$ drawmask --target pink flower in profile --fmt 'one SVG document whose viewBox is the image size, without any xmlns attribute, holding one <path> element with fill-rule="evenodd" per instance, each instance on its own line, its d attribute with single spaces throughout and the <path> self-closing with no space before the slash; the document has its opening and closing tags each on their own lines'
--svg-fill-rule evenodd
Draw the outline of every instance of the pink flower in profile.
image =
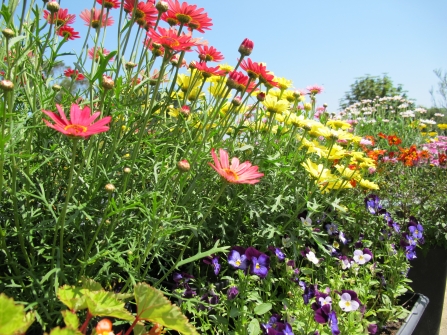
<svg viewBox="0 0 447 335">
<path fill-rule="evenodd" d="M 307 86 L 306 88 L 309 92 L 309 94 L 318 94 L 322 93 L 323 89 L 323 87 L 321 86 L 315 85 L 311 85 L 313 86 Z"/>
<path fill-rule="evenodd" d="M 65 113 L 60 105 L 56 104 L 59 114 L 58 115 L 50 111 L 44 110 L 42 112 L 51 118 L 55 123 L 53 124 L 46 120 L 44 120 L 47 126 L 52 128 L 70 137 L 78 137 L 87 138 L 92 135 L 107 131 L 110 129 L 107 125 L 111 120 L 110 116 L 104 118 L 94 123 L 93 123 L 101 113 L 97 112 L 91 115 L 90 107 L 86 106 L 81 110 L 77 104 L 72 104 L 70 111 L 70 120 L 67 120 Z"/>
<path fill-rule="evenodd" d="M 119 0 L 96 0 L 97 2 L 98 3 L 104 6 L 104 8 L 109 9 L 115 8 L 119 8 L 121 4 Z"/>
<path fill-rule="evenodd" d="M 190 47 L 194 47 L 195 43 L 191 41 L 191 37 L 184 35 L 178 36 L 178 31 L 174 28 L 166 29 L 158 26 L 158 33 L 151 28 L 147 34 L 148 37 L 151 38 L 153 43 L 159 44 L 165 48 L 170 49 L 177 51 L 191 51 Z"/>
<path fill-rule="evenodd" d="M 59 11 L 52 13 L 46 10 L 43 11 L 44 15 L 44 19 L 50 24 L 55 24 L 58 26 L 68 25 L 70 24 L 74 24 L 76 15 L 68 13 L 68 9 L 59 9 Z"/>
<path fill-rule="evenodd" d="M 57 29 L 57 34 L 60 36 L 65 38 L 65 40 L 73 40 L 77 38 L 80 38 L 79 32 L 77 32 L 71 27 L 67 25 L 64 25 Z"/>
<path fill-rule="evenodd" d="M 88 55 L 90 59 L 93 59 L 94 56 L 95 60 L 95 61 L 99 61 L 100 57 L 100 55 L 105 56 L 106 56 L 111 53 L 110 52 L 110 51 L 104 48 L 100 47 L 97 47 L 95 50 L 95 47 L 93 47 L 88 50 Z M 112 56 L 109 60 L 109 61 L 113 61 L 114 58 Z"/>
<path fill-rule="evenodd" d="M 249 162 L 247 161 L 241 164 L 240 165 L 239 159 L 235 157 L 231 159 L 231 163 L 230 165 L 228 153 L 222 149 L 219 150 L 220 160 L 217 156 L 214 147 L 211 151 L 215 166 L 214 164 L 208 162 L 209 165 L 214 169 L 225 179 L 230 183 L 241 184 L 255 184 L 259 182 L 260 178 L 264 176 L 264 174 L 258 171 L 258 166 L 254 166 Z"/>
<path fill-rule="evenodd" d="M 114 21 L 113 17 L 108 17 L 106 11 L 103 12 L 99 9 L 93 8 L 90 10 L 86 9 L 81 12 L 80 16 L 82 20 L 87 23 L 84 25 L 90 26 L 93 28 L 97 29 L 102 27 L 109 26 L 113 25 Z"/>
</svg>

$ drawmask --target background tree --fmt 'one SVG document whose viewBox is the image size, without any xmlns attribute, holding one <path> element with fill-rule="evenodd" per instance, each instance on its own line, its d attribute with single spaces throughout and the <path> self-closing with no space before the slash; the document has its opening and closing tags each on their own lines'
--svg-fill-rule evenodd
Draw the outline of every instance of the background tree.
<svg viewBox="0 0 447 335">
<path fill-rule="evenodd" d="M 346 92 L 344 97 L 340 101 L 340 108 L 344 109 L 357 102 L 367 99 L 373 99 L 377 97 L 390 97 L 398 95 L 407 98 L 406 93 L 403 89 L 401 83 L 395 86 L 390 78 L 384 73 L 382 77 L 378 76 L 372 76 L 368 74 L 365 77 L 356 78 L 355 84 L 350 85 L 350 91 Z"/>
</svg>

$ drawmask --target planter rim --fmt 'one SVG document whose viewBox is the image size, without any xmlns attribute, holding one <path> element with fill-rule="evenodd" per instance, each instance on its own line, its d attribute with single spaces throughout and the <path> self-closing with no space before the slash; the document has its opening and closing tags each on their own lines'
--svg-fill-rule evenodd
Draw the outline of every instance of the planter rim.
<svg viewBox="0 0 447 335">
<path fill-rule="evenodd" d="M 416 293 L 418 296 L 418 298 L 410 312 L 410 313 L 405 320 L 396 335 L 411 335 L 416 327 L 424 312 L 429 302 L 429 298 L 422 294 Z"/>
</svg>

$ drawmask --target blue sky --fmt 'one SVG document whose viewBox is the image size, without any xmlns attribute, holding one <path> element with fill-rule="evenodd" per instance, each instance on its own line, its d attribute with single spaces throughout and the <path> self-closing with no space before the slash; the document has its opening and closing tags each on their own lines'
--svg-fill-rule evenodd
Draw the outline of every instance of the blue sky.
<svg viewBox="0 0 447 335">
<path fill-rule="evenodd" d="M 430 108 L 432 101 L 429 90 L 439 82 L 432 70 L 440 68 L 447 72 L 447 0 L 379 0 L 361 1 L 357 0 L 327 1 L 299 1 L 295 0 L 273 1 L 258 0 L 230 1 L 196 0 L 187 2 L 203 7 L 213 21 L 213 29 L 204 34 L 196 33 L 196 37 L 202 36 L 226 56 L 224 62 L 235 66 L 239 54 L 237 50 L 242 40 L 246 37 L 254 41 L 255 47 L 251 56 L 252 60 L 267 63 L 267 69 L 279 76 L 292 80 L 295 88 L 302 88 L 315 84 L 324 86 L 325 91 L 318 99 L 317 105 L 328 103 L 330 112 L 338 110 L 340 100 L 356 78 L 367 74 L 378 76 L 387 73 L 395 84 L 402 84 L 409 98 L 415 99 L 417 104 Z M 61 8 L 69 8 L 70 13 L 79 14 L 83 9 L 91 7 L 92 1 L 83 0 L 73 1 L 62 0 Z M 113 30 L 108 30 L 105 45 L 106 49 L 113 50 L 116 43 Z M 74 27 L 85 37 L 86 27 L 78 16 Z M 187 61 L 195 60 L 198 53 L 192 52 L 186 56 Z M 117 20 L 119 10 L 114 10 L 110 14 Z M 66 45 L 67 48 L 76 48 L 81 42 Z"/>
</svg>

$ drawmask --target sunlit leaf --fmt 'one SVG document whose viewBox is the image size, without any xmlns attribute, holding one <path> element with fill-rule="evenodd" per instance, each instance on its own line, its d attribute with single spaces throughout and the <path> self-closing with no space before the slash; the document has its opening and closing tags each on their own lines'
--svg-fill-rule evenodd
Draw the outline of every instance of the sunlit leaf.
<svg viewBox="0 0 447 335">
<path fill-rule="evenodd" d="M 105 316 L 114 317 L 128 321 L 132 321 L 136 318 L 128 311 L 124 307 L 125 303 L 120 300 L 116 298 L 114 293 L 103 291 L 86 291 L 86 302 L 90 313 L 94 316 Z"/>
<path fill-rule="evenodd" d="M 137 317 L 140 319 L 163 325 L 163 326 L 177 331 L 186 335 L 198 335 L 198 334 L 194 327 L 189 323 L 187 318 L 183 315 L 178 307 L 174 305 L 164 296 L 162 292 L 144 283 L 136 285 L 134 292 L 137 305 Z"/>
<path fill-rule="evenodd" d="M 70 310 L 75 311 L 81 310 L 87 308 L 87 304 L 86 303 L 84 294 L 86 290 L 78 288 L 71 286 L 65 285 L 60 287 L 57 294 L 59 299 L 67 306 Z"/>
<path fill-rule="evenodd" d="M 78 330 L 70 328 L 62 328 L 58 327 L 51 330 L 50 335 L 82 335 L 82 333 Z"/>
<path fill-rule="evenodd" d="M 9 298 L 5 294 L 0 294 L 0 335 L 7 335 L 24 334 L 29 327 L 34 321 L 35 318 L 32 312 L 25 314 L 24 310 L 24 306 L 20 305 L 16 305 L 13 299 Z"/>
<path fill-rule="evenodd" d="M 67 310 L 60 312 L 62 313 L 65 325 L 70 328 L 77 329 L 79 326 L 79 320 L 76 314 L 68 310 Z"/>
</svg>

